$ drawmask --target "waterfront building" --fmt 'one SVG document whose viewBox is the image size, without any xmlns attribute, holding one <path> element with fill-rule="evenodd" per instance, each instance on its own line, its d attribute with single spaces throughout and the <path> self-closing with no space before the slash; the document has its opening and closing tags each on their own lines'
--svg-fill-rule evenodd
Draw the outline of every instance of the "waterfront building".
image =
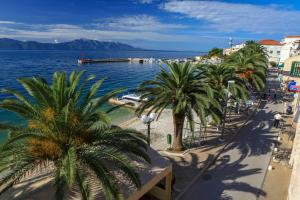
<svg viewBox="0 0 300 200">
<path fill-rule="evenodd" d="M 296 92 L 294 100 L 292 104 L 294 112 L 293 121 L 293 126 L 296 130 L 295 131 L 295 136 L 293 142 L 292 152 L 290 157 L 289 164 L 292 168 L 292 172 L 289 186 L 288 191 L 288 200 L 296 200 L 300 199 L 300 116 L 300 105 L 299 107 L 300 99 L 300 94 Z M 292 80 L 296 82 L 296 86 L 300 86 L 300 55 L 296 55 L 285 59 L 284 65 L 282 70 L 283 78 L 284 81 L 286 86 Z"/>
<path fill-rule="evenodd" d="M 300 151 L 300 121 L 299 117 L 300 111 L 299 106 L 297 110 L 295 113 L 294 120 L 293 122 L 296 129 L 295 137 L 294 138 L 292 151 L 290 161 L 289 163 L 292 168 L 292 172 L 289 186 L 288 191 L 288 200 L 296 200 L 300 199 Z M 295 97 L 296 104 L 300 102 L 298 102 L 299 97 L 299 93 L 298 92 L 296 99 Z"/>
<path fill-rule="evenodd" d="M 245 43 L 241 43 L 243 44 L 233 45 L 233 46 L 229 48 L 225 48 L 223 51 L 224 56 L 225 55 L 229 55 L 243 48 L 244 46 L 245 48 Z"/>
<path fill-rule="evenodd" d="M 286 59 L 283 65 L 282 72 L 282 73 L 284 76 L 284 80 L 294 80 L 298 82 L 299 85 L 300 81 L 300 55 L 295 55 L 297 56 L 293 56 Z"/>
<path fill-rule="evenodd" d="M 279 63 L 280 59 L 281 51 L 283 44 L 278 41 L 269 39 L 265 39 L 260 41 L 259 40 L 259 45 L 260 44 L 265 48 L 268 55 L 269 60 L 270 62 L 274 62 Z"/>
<path fill-rule="evenodd" d="M 280 63 L 284 63 L 287 58 L 292 57 L 300 54 L 300 36 L 286 36 L 282 41 L 281 43 L 283 44 L 280 55 Z"/>
</svg>

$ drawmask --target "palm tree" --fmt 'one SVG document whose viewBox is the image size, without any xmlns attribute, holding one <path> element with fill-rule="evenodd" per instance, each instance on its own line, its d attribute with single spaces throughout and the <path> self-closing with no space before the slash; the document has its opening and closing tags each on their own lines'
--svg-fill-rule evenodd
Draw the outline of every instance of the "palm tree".
<svg viewBox="0 0 300 200">
<path fill-rule="evenodd" d="M 236 72 L 234 67 L 229 67 L 223 64 L 218 65 L 208 64 L 210 65 L 205 64 L 203 65 L 198 65 L 198 68 L 202 70 L 206 70 L 207 72 L 207 76 L 209 80 L 209 84 L 219 93 L 216 94 L 219 101 L 225 100 L 226 94 L 226 90 L 229 81 L 235 81 L 233 82 L 235 83 L 230 86 L 230 91 L 231 95 L 237 99 L 241 99 L 245 100 L 249 97 L 249 93 L 245 86 L 244 82 L 243 81 L 238 75 Z"/>
<path fill-rule="evenodd" d="M 267 67 L 266 58 L 263 54 L 254 52 L 253 49 L 249 48 L 244 48 L 229 56 L 225 59 L 225 66 L 232 67 L 236 68 L 235 69 L 237 74 L 244 80 L 246 84 L 252 85 L 253 87 L 259 91 L 263 90 L 265 86 L 266 78 L 266 73 Z"/>
<path fill-rule="evenodd" d="M 207 76 L 209 80 L 209 84 L 219 93 L 216 93 L 215 98 L 221 103 L 222 107 L 222 127 L 221 138 L 223 139 L 224 130 L 225 126 L 225 122 L 227 110 L 227 106 L 229 94 L 230 91 L 230 93 L 232 97 L 237 100 L 241 99 L 245 101 L 249 97 L 249 93 L 245 86 L 244 82 L 236 73 L 235 68 L 226 66 L 224 64 L 216 65 L 211 64 L 207 65 L 206 64 L 202 65 L 198 65 L 198 68 L 203 69 L 207 71 Z M 230 84 L 230 88 L 227 87 L 229 86 L 229 81 L 234 81 L 234 83 Z M 227 89 L 229 89 L 229 91 L 227 91 Z"/>
<path fill-rule="evenodd" d="M 170 63 L 166 63 L 167 69 L 162 67 L 160 72 L 154 80 L 144 81 L 137 90 L 142 94 L 141 98 L 144 99 L 137 111 L 138 115 L 147 110 L 149 115 L 150 112 L 157 112 L 159 117 L 163 110 L 168 107 L 172 109 L 173 116 L 174 134 L 172 148 L 173 151 L 180 151 L 184 150 L 182 139 L 183 130 L 185 118 L 187 118 L 193 130 L 194 118 L 194 113 L 198 116 L 203 124 L 207 121 L 205 118 L 208 112 L 217 121 L 219 121 L 220 107 L 219 103 L 214 98 L 214 92 L 208 83 L 208 80 L 204 72 L 199 70 L 194 66 L 189 63 L 184 64 Z"/>
<path fill-rule="evenodd" d="M 106 112 L 101 110 L 101 106 L 111 97 L 117 94 L 121 90 L 115 90 L 96 99 L 96 95 L 104 80 L 99 80 L 92 85 L 86 94 L 82 94 L 88 82 L 95 78 L 92 74 L 82 81 L 84 70 L 80 72 L 72 72 L 68 80 L 65 72 L 54 72 L 52 85 L 49 85 L 45 79 L 38 77 L 17 79 L 28 93 L 24 96 L 18 91 L 4 88 L 3 92 L 13 95 L 15 98 L 3 100 L 0 104 L 0 108 L 13 112 L 25 118 L 29 123 L 24 127 L 17 125 L 0 123 L 0 129 L 9 132 L 11 136 L 5 144 L 0 148 L 0 186 L 7 188 L 14 185 L 23 177 L 34 170 L 45 168 L 53 172 L 56 199 L 62 199 L 75 188 L 79 190 L 83 199 L 91 199 L 91 182 L 101 185 L 107 199 L 122 199 L 119 189 L 116 176 L 113 170 L 120 171 L 126 177 L 138 188 L 142 185 L 133 163 L 132 157 L 149 162 L 151 161 L 146 153 L 147 147 L 144 136 L 135 130 L 125 129 L 111 125 L 110 120 Z"/>
<path fill-rule="evenodd" d="M 254 41 L 247 41 L 245 46 L 244 49 L 253 53 L 257 53 L 264 57 L 265 57 L 266 63 L 268 60 L 268 56 L 266 48 L 261 45 L 258 43 Z"/>
</svg>

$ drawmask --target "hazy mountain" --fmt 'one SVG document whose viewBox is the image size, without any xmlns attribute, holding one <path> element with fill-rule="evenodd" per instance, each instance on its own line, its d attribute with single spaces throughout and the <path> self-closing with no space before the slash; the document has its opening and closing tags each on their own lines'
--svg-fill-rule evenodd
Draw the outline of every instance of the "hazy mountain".
<svg viewBox="0 0 300 200">
<path fill-rule="evenodd" d="M 21 41 L 12 39 L 4 38 L 0 38 L 0 50 L 142 50 L 140 49 L 123 43 L 115 42 L 106 42 L 94 40 L 84 39 L 79 39 L 68 42 L 56 43 L 43 43 L 32 41 Z"/>
</svg>

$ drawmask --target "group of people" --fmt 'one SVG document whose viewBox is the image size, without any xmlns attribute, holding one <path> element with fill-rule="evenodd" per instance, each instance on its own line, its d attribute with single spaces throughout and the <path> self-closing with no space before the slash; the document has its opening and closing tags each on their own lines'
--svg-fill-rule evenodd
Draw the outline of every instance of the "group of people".
<svg viewBox="0 0 300 200">
<path fill-rule="evenodd" d="M 264 93 L 263 98 L 265 100 L 271 100 L 272 98 L 270 89 L 269 88 L 269 93 L 267 94 L 268 93 Z M 277 93 L 275 93 L 277 92 L 273 93 L 273 100 L 276 101 L 277 99 Z"/>
<path fill-rule="evenodd" d="M 278 128 L 279 125 L 281 120 L 282 120 L 282 116 L 277 112 L 274 116 L 274 127 Z M 293 113 L 292 108 L 292 106 L 288 106 L 286 110 L 286 114 L 292 114 Z"/>
</svg>

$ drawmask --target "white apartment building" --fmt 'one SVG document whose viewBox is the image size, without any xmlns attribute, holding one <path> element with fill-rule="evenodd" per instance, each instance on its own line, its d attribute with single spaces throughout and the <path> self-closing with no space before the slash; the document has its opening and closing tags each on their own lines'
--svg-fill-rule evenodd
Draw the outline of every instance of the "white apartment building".
<svg viewBox="0 0 300 200">
<path fill-rule="evenodd" d="M 286 36 L 281 42 L 274 40 L 271 39 L 267 39 L 259 41 L 260 44 L 265 47 L 266 50 L 269 57 L 269 61 L 273 61 L 277 63 L 282 64 L 286 61 L 285 60 L 291 57 L 298 55 L 300 55 L 300 35 L 298 36 Z M 227 48 L 223 50 L 223 54 L 225 55 L 229 55 L 237 51 L 245 46 L 245 42 L 241 44 L 235 45 L 230 48 Z"/>
<path fill-rule="evenodd" d="M 274 62 L 279 63 L 280 61 L 281 49 L 282 51 L 283 44 L 278 41 L 274 40 L 267 39 L 259 41 L 259 45 L 260 44 L 266 49 L 269 59 L 270 62 Z"/>
<path fill-rule="evenodd" d="M 245 43 L 240 44 L 236 45 L 235 45 L 230 48 L 227 48 L 223 50 L 223 54 L 225 55 L 229 55 L 243 48 L 244 46 L 245 48 Z"/>
<path fill-rule="evenodd" d="M 283 44 L 281 51 L 280 58 L 280 63 L 284 63 L 287 58 L 292 57 L 298 55 L 300 55 L 300 36 L 286 36 L 282 41 L 281 43 Z"/>
</svg>

